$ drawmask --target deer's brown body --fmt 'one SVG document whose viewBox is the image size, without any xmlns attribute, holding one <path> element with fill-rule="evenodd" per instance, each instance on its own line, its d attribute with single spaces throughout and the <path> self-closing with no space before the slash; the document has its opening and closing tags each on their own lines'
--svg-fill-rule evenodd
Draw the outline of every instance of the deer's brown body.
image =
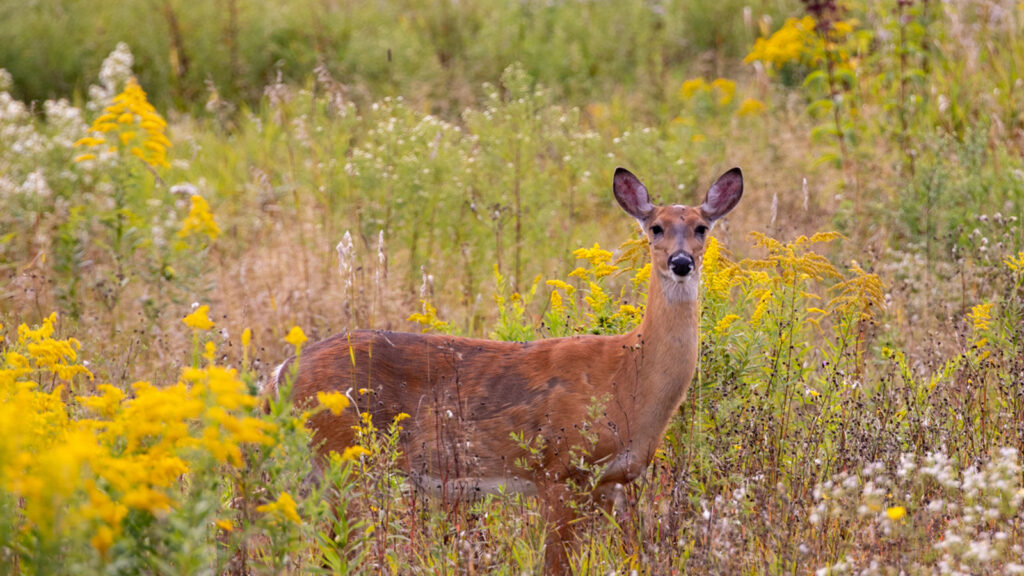
<svg viewBox="0 0 1024 576">
<path fill-rule="evenodd" d="M 401 439 L 403 461 L 414 484 L 428 491 L 469 498 L 502 486 L 539 496 L 551 527 L 546 554 L 547 573 L 562 573 L 566 567 L 563 540 L 569 536 L 572 514 L 566 482 L 572 478 L 583 479 L 578 459 L 582 447 L 589 453 L 588 460 L 603 470 L 598 482 L 598 493 L 636 478 L 648 466 L 667 426 L 684 398 L 694 374 L 698 355 L 698 285 L 705 234 L 715 220 L 733 208 L 742 194 L 742 177 L 736 168 L 715 182 L 701 207 L 651 205 L 644 186 L 629 171 L 617 170 L 613 188 L 620 205 L 643 225 L 651 239 L 652 272 L 644 320 L 633 332 L 614 336 L 581 336 L 520 343 L 380 331 L 357 331 L 328 338 L 304 349 L 291 392 L 298 405 L 315 404 L 317 392 L 339 391 L 348 394 L 357 408 L 336 416 L 324 410 L 309 420 L 319 457 L 352 446 L 359 413 L 369 411 L 378 427 L 385 426 L 400 413 L 408 414 Z M 523 440 L 544 448 L 529 459 L 529 468 L 516 465 L 525 455 Z M 604 407 L 599 419 L 588 418 L 588 409 L 596 403 Z M 588 425 L 590 439 L 596 434 L 596 446 L 580 434 L 582 425 Z"/>
</svg>

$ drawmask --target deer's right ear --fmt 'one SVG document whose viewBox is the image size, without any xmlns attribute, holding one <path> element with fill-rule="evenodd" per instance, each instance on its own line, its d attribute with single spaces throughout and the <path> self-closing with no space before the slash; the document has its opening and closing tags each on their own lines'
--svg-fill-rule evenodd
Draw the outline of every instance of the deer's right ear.
<svg viewBox="0 0 1024 576">
<path fill-rule="evenodd" d="M 654 208 L 649 199 L 648 191 L 636 176 L 624 168 L 618 167 L 615 172 L 613 180 L 613 189 L 615 197 L 620 206 L 629 214 L 638 220 L 642 221 L 651 214 Z"/>
</svg>

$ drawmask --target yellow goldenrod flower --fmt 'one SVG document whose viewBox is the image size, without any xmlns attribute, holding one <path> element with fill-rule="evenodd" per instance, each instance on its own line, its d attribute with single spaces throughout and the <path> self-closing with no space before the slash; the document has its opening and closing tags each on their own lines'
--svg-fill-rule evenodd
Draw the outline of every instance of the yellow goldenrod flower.
<svg viewBox="0 0 1024 576">
<path fill-rule="evenodd" d="M 147 486 L 135 487 L 123 496 L 122 501 L 128 507 L 148 512 L 152 514 L 157 514 L 168 511 L 172 508 L 173 502 L 167 494 L 161 491 L 156 490 Z"/>
<path fill-rule="evenodd" d="M 105 143 L 105 139 L 87 136 L 80 139 L 76 141 L 73 145 L 74 147 L 85 146 L 89 147 L 96 146 Z"/>
<path fill-rule="evenodd" d="M 216 345 L 211 341 L 207 341 L 204 346 L 204 351 L 203 356 L 209 363 L 213 363 L 216 352 Z"/>
<path fill-rule="evenodd" d="M 243 348 L 248 348 L 250 345 L 252 332 L 250 328 L 247 328 L 243 330 L 241 337 L 241 341 Z"/>
<path fill-rule="evenodd" d="M 333 415 L 340 415 L 343 411 L 349 407 L 350 403 L 349 399 L 343 394 L 339 392 L 331 392 L 327 393 L 321 392 L 317 392 L 317 399 L 319 404 L 330 410 Z"/>
<path fill-rule="evenodd" d="M 735 321 L 740 319 L 739 315 L 733 314 L 729 314 L 720 319 L 716 324 L 713 330 L 715 334 L 720 334 L 726 332 L 729 328 Z"/>
<path fill-rule="evenodd" d="M 1021 251 L 1015 256 L 1006 257 L 1003 262 L 1011 271 L 1018 272 L 1024 272 L 1024 251 Z"/>
<path fill-rule="evenodd" d="M 114 539 L 114 535 L 113 531 L 109 526 L 101 525 L 95 531 L 90 540 L 90 544 L 96 549 L 103 558 L 106 558 L 110 547 L 112 546 Z"/>
<path fill-rule="evenodd" d="M 601 264 L 610 264 L 613 257 L 613 253 L 600 247 L 596 242 L 592 248 L 579 248 L 572 253 L 575 258 L 588 261 L 593 268 Z"/>
<path fill-rule="evenodd" d="M 565 307 L 562 301 L 561 294 L 556 290 L 552 290 L 550 297 L 551 309 L 553 313 L 557 314 L 561 314 L 565 311 Z"/>
<path fill-rule="evenodd" d="M 765 111 L 765 105 L 761 101 L 751 98 L 745 98 L 740 104 L 736 112 L 737 116 L 744 117 L 750 117 L 759 115 Z"/>
<path fill-rule="evenodd" d="M 812 16 L 806 16 L 800 19 L 788 18 L 780 29 L 767 38 L 758 38 L 750 53 L 744 58 L 744 63 L 760 61 L 770 68 L 777 68 L 787 64 L 811 60 L 816 49 L 816 45 L 820 42 L 815 31 L 816 22 Z"/>
<path fill-rule="evenodd" d="M 215 525 L 222 530 L 226 532 L 233 532 L 235 528 L 233 522 L 230 520 L 223 519 L 215 521 Z"/>
<path fill-rule="evenodd" d="M 293 498 L 286 492 L 282 492 L 277 501 L 257 507 L 257 511 L 284 520 L 299 524 L 303 523 L 297 512 L 297 505 Z"/>
<path fill-rule="evenodd" d="M 101 416 L 108 418 L 112 418 L 119 409 L 121 403 L 124 398 L 124 393 L 121 389 L 109 384 L 101 384 L 97 386 L 97 391 L 102 394 L 98 396 L 81 396 L 77 397 L 78 403 L 94 411 Z"/>
<path fill-rule="evenodd" d="M 284 340 L 289 344 L 296 348 L 297 350 L 301 348 L 304 343 L 308 341 L 308 339 L 302 330 L 299 326 L 293 326 L 286 336 Z"/>
<path fill-rule="evenodd" d="M 399 423 L 402 421 L 411 417 L 410 415 L 404 412 L 401 412 L 394 417 L 394 423 Z"/>
<path fill-rule="evenodd" d="M 124 91 L 115 97 L 111 105 L 105 108 L 104 113 L 96 119 L 90 127 L 90 135 L 80 139 L 74 143 L 74 147 L 94 147 L 109 144 L 109 150 L 115 153 L 130 142 L 139 142 L 137 146 L 132 146 L 128 151 L 152 167 L 169 167 L 166 157 L 167 150 L 172 144 L 165 134 L 166 122 L 147 100 L 145 93 L 134 77 L 126 82 Z M 83 154 L 75 158 L 75 163 L 90 159 L 90 154 Z M 141 128 L 143 135 L 140 137 L 136 128 Z"/>
<path fill-rule="evenodd" d="M 546 284 L 553 287 L 564 291 L 568 297 L 572 297 L 575 292 L 576 288 L 570 284 L 569 284 L 561 280 L 554 279 L 556 280 L 547 280 Z"/>
<path fill-rule="evenodd" d="M 697 94 L 709 90 L 709 87 L 706 81 L 702 78 L 695 78 L 684 81 L 679 90 L 679 97 L 683 100 L 690 100 Z"/>
<path fill-rule="evenodd" d="M 972 322 L 973 332 L 977 335 L 988 330 L 991 324 L 991 310 L 994 304 L 993 301 L 973 306 L 970 313 L 968 313 L 968 319 Z"/>
<path fill-rule="evenodd" d="M 736 85 L 734 81 L 722 78 L 718 78 L 710 84 L 711 90 L 717 93 L 717 102 L 718 106 L 726 106 L 731 103 L 735 93 Z"/>
<path fill-rule="evenodd" d="M 611 301 L 611 297 L 602 287 L 590 281 L 589 286 L 589 294 L 583 298 L 584 300 L 592 310 L 596 311 L 603 310 Z"/>
<path fill-rule="evenodd" d="M 436 308 L 426 300 L 420 300 L 423 307 L 423 312 L 411 314 L 406 321 L 415 322 L 423 326 L 422 332 L 437 331 L 446 331 L 449 327 L 449 323 L 438 318 Z"/>
<path fill-rule="evenodd" d="M 219 226 L 214 218 L 207 201 L 202 197 L 198 195 L 193 195 L 190 200 L 191 204 L 189 213 L 183 221 L 181 230 L 179 230 L 177 234 L 179 238 L 185 238 L 196 235 L 206 235 L 210 241 L 216 240 L 221 232 Z"/>
<path fill-rule="evenodd" d="M 841 38 L 850 35 L 853 31 L 860 23 L 857 19 L 851 19 L 849 20 L 843 20 L 835 21 L 832 25 L 832 30 L 836 37 Z"/>
<path fill-rule="evenodd" d="M 203 305 L 198 307 L 195 311 L 183 318 L 182 322 L 187 326 L 196 330 L 209 330 L 214 327 L 214 323 L 210 320 L 208 315 L 209 309 L 209 305 Z"/>
<path fill-rule="evenodd" d="M 351 461 L 360 459 L 371 454 L 369 450 L 357 445 L 346 448 L 341 456 L 341 461 Z"/>
<path fill-rule="evenodd" d="M 901 506 L 894 506 L 896 507 L 891 507 L 886 510 L 886 516 L 893 521 L 897 521 L 901 519 L 906 515 L 906 511 L 905 507 Z"/>
</svg>

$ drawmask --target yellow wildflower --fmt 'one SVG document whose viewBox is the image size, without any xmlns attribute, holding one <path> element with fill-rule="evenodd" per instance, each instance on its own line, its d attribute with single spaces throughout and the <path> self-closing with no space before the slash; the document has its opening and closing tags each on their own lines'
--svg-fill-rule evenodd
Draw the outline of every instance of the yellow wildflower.
<svg viewBox="0 0 1024 576">
<path fill-rule="evenodd" d="M 729 314 L 720 319 L 716 324 L 713 330 L 715 333 L 720 334 L 726 332 L 729 328 L 735 321 L 741 318 L 737 315 L 733 314 Z"/>
<path fill-rule="evenodd" d="M 106 418 L 112 418 L 120 407 L 121 402 L 124 398 L 124 394 L 121 389 L 109 384 L 101 384 L 97 386 L 97 391 L 102 394 L 98 396 L 80 396 L 77 398 L 79 403 Z"/>
<path fill-rule="evenodd" d="M 851 34 L 855 28 L 859 25 L 859 21 L 855 19 L 851 19 L 849 20 L 840 20 L 833 23 L 831 29 L 836 39 L 842 38 Z"/>
<path fill-rule="evenodd" d="M 156 490 L 147 486 L 135 487 L 123 496 L 122 501 L 126 506 L 154 514 L 165 512 L 171 509 L 173 502 L 167 494 L 161 491 Z"/>
<path fill-rule="evenodd" d="M 985 303 L 973 306 L 970 313 L 968 314 L 968 318 L 972 323 L 973 330 L 976 335 L 988 330 L 991 323 L 991 310 L 994 304 L 992 301 Z"/>
<path fill-rule="evenodd" d="M 257 507 L 257 511 L 269 515 L 298 524 L 302 523 L 301 517 L 297 514 L 297 505 L 293 498 L 286 492 L 282 492 L 277 501 L 263 505 Z"/>
<path fill-rule="evenodd" d="M 296 350 L 300 350 L 303 344 L 309 340 L 299 326 L 293 326 L 286 336 L 284 340 L 289 344 L 296 348 Z"/>
<path fill-rule="evenodd" d="M 187 326 L 195 330 L 209 330 L 214 327 L 214 323 L 210 320 L 208 315 L 209 309 L 209 305 L 203 305 L 198 307 L 195 311 L 183 318 L 182 322 Z"/>
<path fill-rule="evenodd" d="M 110 106 L 106 107 L 103 114 L 96 119 L 89 129 L 90 135 L 80 139 L 74 143 L 75 147 L 94 147 L 107 145 L 109 150 L 116 152 L 134 140 L 140 144 L 131 148 L 129 152 L 151 166 L 168 167 L 166 152 L 171 143 L 164 133 L 167 124 L 147 100 L 145 93 L 134 77 L 126 82 L 124 91 L 117 95 Z M 75 163 L 90 159 L 88 154 L 83 154 L 75 158 Z M 139 139 L 136 128 L 141 128 L 144 135 Z M 111 140 L 105 136 L 111 132 Z"/>
<path fill-rule="evenodd" d="M 216 222 L 210 210 L 210 206 L 205 199 L 198 195 L 191 196 L 191 205 L 189 213 L 183 221 L 182 227 L 177 234 L 179 238 L 185 238 L 196 235 L 206 235 L 210 241 L 216 240 L 221 232 L 219 226 Z"/>
<path fill-rule="evenodd" d="M 578 278 L 582 280 L 587 279 L 589 275 L 589 271 L 582 267 L 578 267 L 569 273 L 569 276 Z"/>
<path fill-rule="evenodd" d="M 590 282 L 589 285 L 589 294 L 583 298 L 584 300 L 592 310 L 597 311 L 604 310 L 607 305 L 611 302 L 611 296 L 603 290 L 603 288 L 597 284 Z"/>
<path fill-rule="evenodd" d="M 613 257 L 613 253 L 609 251 L 600 248 L 599 244 L 596 242 L 592 248 L 579 248 L 573 252 L 573 256 L 578 259 L 587 260 L 593 268 L 602 264 L 607 264 L 611 263 Z"/>
<path fill-rule="evenodd" d="M 211 341 L 207 341 L 204 346 L 205 350 L 203 356 L 208 362 L 213 363 L 216 353 L 216 345 Z"/>
<path fill-rule="evenodd" d="M 317 399 L 319 404 L 330 410 L 333 415 L 340 415 L 345 409 L 349 407 L 350 403 L 349 399 L 343 394 L 339 392 L 317 392 Z"/>
<path fill-rule="evenodd" d="M 901 519 L 906 515 L 906 511 L 905 507 L 901 506 L 894 506 L 896 507 L 891 507 L 886 510 L 886 516 L 893 521 L 897 521 Z"/>
<path fill-rule="evenodd" d="M 224 519 L 215 521 L 215 525 L 222 530 L 226 532 L 233 532 L 235 528 L 233 523 L 231 520 Z"/>
<path fill-rule="evenodd" d="M 1019 251 L 1016 256 L 1010 256 L 1005 258 L 1003 262 L 1012 272 L 1024 272 L 1024 251 Z"/>
<path fill-rule="evenodd" d="M 756 99 L 750 98 L 745 98 L 740 104 L 736 112 L 737 116 L 744 117 L 750 117 L 759 115 L 763 113 L 765 109 L 765 104 Z"/>
<path fill-rule="evenodd" d="M 701 92 L 707 91 L 709 87 L 706 81 L 702 78 L 695 78 L 684 81 L 679 90 L 679 97 L 683 100 L 690 100 L 697 94 Z"/>
<path fill-rule="evenodd" d="M 816 23 L 813 17 L 807 16 L 800 19 L 788 18 L 780 29 L 767 38 L 758 38 L 750 53 L 744 58 L 744 63 L 760 61 L 770 68 L 777 68 L 790 63 L 797 63 L 810 60 L 815 50 L 816 43 L 819 42 L 815 30 Z"/>
<path fill-rule="evenodd" d="M 724 78 L 717 78 L 710 85 L 711 90 L 717 93 L 717 104 L 720 106 L 726 106 L 731 103 L 735 93 L 736 86 L 735 82 Z"/>
<path fill-rule="evenodd" d="M 562 298 L 560 294 L 556 289 L 551 292 L 550 299 L 551 309 L 553 313 L 557 314 L 561 314 L 565 311 L 565 307 L 563 303 Z"/>
<path fill-rule="evenodd" d="M 575 292 L 575 287 L 561 280 L 554 279 L 556 280 L 547 280 L 546 284 L 555 288 L 563 290 L 566 294 L 566 295 L 571 297 Z"/>
<path fill-rule="evenodd" d="M 357 445 L 346 448 L 341 456 L 342 461 L 350 461 L 362 458 L 371 454 L 369 450 Z"/>
<path fill-rule="evenodd" d="M 411 314 L 406 321 L 415 322 L 423 326 L 422 332 L 437 331 L 446 331 L 449 327 L 449 323 L 438 318 L 437 313 L 437 309 L 426 300 L 420 300 L 424 312 Z"/>
<path fill-rule="evenodd" d="M 96 549 L 103 558 L 106 558 L 110 547 L 112 546 L 114 539 L 114 535 L 113 531 L 109 526 L 101 525 L 95 531 L 90 540 L 90 544 Z"/>
</svg>

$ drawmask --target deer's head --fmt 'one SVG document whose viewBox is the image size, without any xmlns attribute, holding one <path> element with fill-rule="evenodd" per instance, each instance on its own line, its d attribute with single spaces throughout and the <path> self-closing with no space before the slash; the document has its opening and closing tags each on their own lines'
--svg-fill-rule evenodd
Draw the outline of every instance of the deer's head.
<svg viewBox="0 0 1024 576">
<path fill-rule="evenodd" d="M 722 175 L 709 189 L 701 206 L 669 205 L 659 206 L 651 203 L 647 189 L 630 171 L 620 167 L 615 172 L 613 183 L 614 194 L 621 207 L 638 221 L 649 238 L 652 267 L 652 275 L 656 275 L 665 294 L 671 300 L 695 300 L 699 283 L 699 275 L 707 234 L 715 222 L 734 208 L 740 200 L 743 190 L 742 174 L 740 168 L 733 168 Z"/>
</svg>

